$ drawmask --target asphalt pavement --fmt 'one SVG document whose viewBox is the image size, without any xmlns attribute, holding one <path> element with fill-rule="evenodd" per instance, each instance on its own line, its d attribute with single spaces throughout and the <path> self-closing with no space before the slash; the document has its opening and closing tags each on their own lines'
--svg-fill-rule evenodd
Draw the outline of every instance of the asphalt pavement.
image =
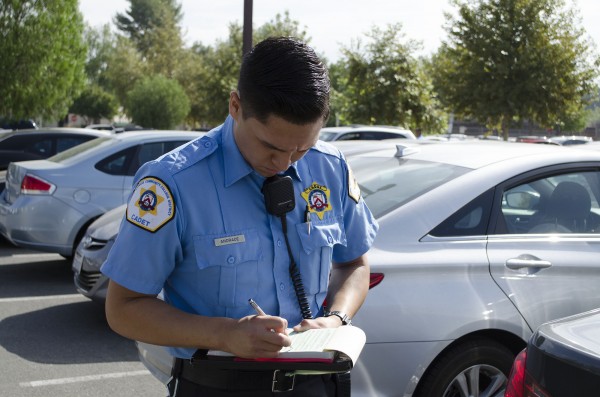
<svg viewBox="0 0 600 397">
<path fill-rule="evenodd" d="M 165 397 L 167 393 L 163 385 L 151 375 L 139 361 L 134 342 L 116 334 L 107 325 L 102 307 L 77 293 L 73 284 L 70 262 L 58 255 L 21 249 L 0 238 L 0 375 L 0 396 L 23 397 L 79 397 L 132 396 Z"/>
</svg>

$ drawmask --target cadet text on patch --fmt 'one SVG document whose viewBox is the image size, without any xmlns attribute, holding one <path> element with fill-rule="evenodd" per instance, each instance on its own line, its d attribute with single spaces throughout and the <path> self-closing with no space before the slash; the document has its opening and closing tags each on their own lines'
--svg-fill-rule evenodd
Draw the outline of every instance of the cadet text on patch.
<svg viewBox="0 0 600 397">
<path fill-rule="evenodd" d="M 316 213 L 321 220 L 323 219 L 324 213 L 332 209 L 330 202 L 330 190 L 325 186 L 314 182 L 301 193 L 302 197 L 306 200 L 307 204 L 307 208 L 309 212 Z"/>
<path fill-rule="evenodd" d="M 165 183 L 156 177 L 147 177 L 139 181 L 132 196 L 127 206 L 127 221 L 135 225 L 151 232 L 155 232 L 167 223 L 174 217 L 175 211 L 175 207 L 173 197 L 169 189 Z"/>
</svg>

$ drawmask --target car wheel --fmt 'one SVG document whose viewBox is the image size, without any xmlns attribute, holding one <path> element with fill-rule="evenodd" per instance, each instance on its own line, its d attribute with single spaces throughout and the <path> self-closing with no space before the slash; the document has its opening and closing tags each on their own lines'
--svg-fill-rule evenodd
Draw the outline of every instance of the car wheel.
<svg viewBox="0 0 600 397">
<path fill-rule="evenodd" d="M 454 346 L 437 359 L 422 379 L 415 394 L 419 397 L 467 397 L 471 396 L 488 397 L 500 397 L 504 396 L 508 376 L 515 356 L 510 349 L 490 339 L 484 338 L 478 338 Z"/>
</svg>

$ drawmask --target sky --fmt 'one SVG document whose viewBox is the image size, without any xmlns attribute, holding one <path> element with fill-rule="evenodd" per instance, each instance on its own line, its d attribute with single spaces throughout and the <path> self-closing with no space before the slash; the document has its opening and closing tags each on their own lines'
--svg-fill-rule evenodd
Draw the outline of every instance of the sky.
<svg viewBox="0 0 600 397">
<path fill-rule="evenodd" d="M 256 28 L 273 19 L 277 13 L 283 14 L 288 11 L 291 19 L 299 22 L 301 28 L 306 30 L 312 47 L 320 54 L 325 55 L 329 61 L 335 62 L 340 56 L 339 48 L 343 45 L 348 47 L 353 40 L 363 37 L 374 25 L 384 29 L 388 24 L 401 22 L 406 38 L 421 42 L 422 48 L 416 55 L 429 55 L 435 52 L 446 36 L 443 26 L 445 21 L 444 12 L 454 12 L 448 0 L 253 0 L 253 26 Z M 243 26 L 244 0 L 178 0 L 182 7 L 183 18 L 181 25 L 185 42 L 189 45 L 198 40 L 205 45 L 212 45 L 218 39 L 227 39 L 228 23 L 236 22 Z M 126 13 L 130 6 L 130 2 L 126 0 L 80 0 L 80 9 L 87 23 L 95 27 L 110 23 L 113 27 L 112 20 L 116 13 Z M 600 50 L 600 0 L 564 0 L 569 4 L 573 4 L 579 12 L 584 28 Z"/>
</svg>

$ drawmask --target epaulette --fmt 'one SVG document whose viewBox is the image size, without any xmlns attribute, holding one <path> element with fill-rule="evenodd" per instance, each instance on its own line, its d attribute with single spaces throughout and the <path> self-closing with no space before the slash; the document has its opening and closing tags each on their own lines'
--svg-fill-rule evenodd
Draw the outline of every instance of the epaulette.
<svg viewBox="0 0 600 397">
<path fill-rule="evenodd" d="M 167 167 L 171 173 L 179 172 L 197 163 L 210 156 L 217 149 L 219 145 L 216 139 L 209 135 L 205 135 L 188 143 L 177 151 L 171 152 L 159 160 Z"/>
<path fill-rule="evenodd" d="M 334 146 L 329 143 L 322 141 L 319 140 L 311 149 L 316 150 L 324 154 L 327 154 L 333 156 L 337 158 L 341 158 L 342 156 L 341 152 L 338 148 Z"/>
</svg>

